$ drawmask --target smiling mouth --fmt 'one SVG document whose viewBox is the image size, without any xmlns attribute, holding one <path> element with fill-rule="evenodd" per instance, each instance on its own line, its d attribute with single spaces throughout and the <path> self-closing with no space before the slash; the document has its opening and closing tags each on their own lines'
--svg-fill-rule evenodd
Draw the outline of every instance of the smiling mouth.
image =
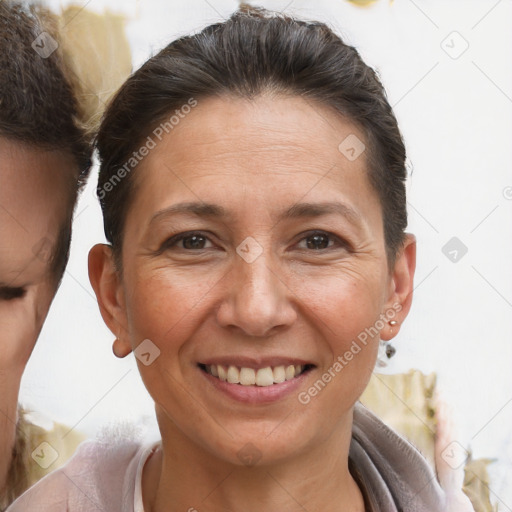
<svg viewBox="0 0 512 512">
<path fill-rule="evenodd" d="M 285 382 L 298 377 L 314 367 L 312 364 L 300 365 L 282 365 L 273 367 L 269 366 L 257 369 L 245 367 L 218 365 L 212 365 L 198 364 L 202 371 L 222 381 L 243 386 L 251 386 L 266 387 Z"/>
</svg>

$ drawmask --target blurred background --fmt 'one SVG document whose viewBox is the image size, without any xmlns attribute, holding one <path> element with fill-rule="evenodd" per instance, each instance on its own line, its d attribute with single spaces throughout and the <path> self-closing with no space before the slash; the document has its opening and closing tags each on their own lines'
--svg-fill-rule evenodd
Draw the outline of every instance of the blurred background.
<svg viewBox="0 0 512 512">
<path fill-rule="evenodd" d="M 418 261 L 413 309 L 393 344 L 398 351 L 383 373 L 398 373 L 414 369 L 437 374 L 437 388 L 451 406 L 458 429 L 458 441 L 478 458 L 492 458 L 490 492 L 492 500 L 505 510 L 512 510 L 512 165 L 512 2 L 508 0 L 383 0 L 355 2 L 344 0 L 262 0 L 249 3 L 305 18 L 324 21 L 359 50 L 366 63 L 378 70 L 400 125 L 408 151 L 409 228 L 418 240 Z M 96 166 L 76 210 L 70 263 L 24 377 L 21 395 L 22 404 L 88 435 L 96 435 L 106 425 L 121 421 L 136 423 L 147 438 L 157 436 L 152 403 L 140 380 L 133 356 L 119 361 L 110 351 L 114 337 L 103 324 L 87 274 L 87 252 L 94 243 L 104 241 L 100 209 L 95 194 L 97 170 Z M 68 24 L 80 23 L 86 10 L 101 14 L 107 11 L 123 18 L 134 70 L 171 40 L 228 17 L 239 5 L 233 0 L 90 0 L 81 3 Z M 49 0 L 42 3 L 57 12 L 73 3 Z"/>
</svg>

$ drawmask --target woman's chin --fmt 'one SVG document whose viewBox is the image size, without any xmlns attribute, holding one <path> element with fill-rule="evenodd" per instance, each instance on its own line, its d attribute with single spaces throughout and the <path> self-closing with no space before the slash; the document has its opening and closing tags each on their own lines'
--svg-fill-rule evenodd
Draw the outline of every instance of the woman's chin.
<svg viewBox="0 0 512 512">
<path fill-rule="evenodd" d="M 243 468 L 261 468 L 283 464 L 294 459 L 300 455 L 302 449 L 295 442 L 282 440 L 271 442 L 263 437 L 252 436 L 243 436 L 229 443 L 225 448 L 219 450 L 218 446 L 214 447 L 212 453 L 217 460 L 222 460 L 229 464 Z"/>
<path fill-rule="evenodd" d="M 320 425 L 315 432 L 311 422 L 301 421 L 300 415 L 294 418 L 290 417 L 276 421 L 262 420 L 258 421 L 242 420 L 240 418 L 224 425 L 226 430 L 214 427 L 214 426 L 203 428 L 196 439 L 205 449 L 217 459 L 236 466 L 255 467 L 275 466 L 296 460 L 323 443 L 322 440 L 329 437 L 328 433 L 318 434 L 324 429 Z"/>
</svg>

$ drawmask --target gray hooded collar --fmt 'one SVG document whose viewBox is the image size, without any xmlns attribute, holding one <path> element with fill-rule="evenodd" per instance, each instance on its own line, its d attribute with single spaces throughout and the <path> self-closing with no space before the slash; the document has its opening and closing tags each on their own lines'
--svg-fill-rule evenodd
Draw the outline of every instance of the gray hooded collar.
<svg viewBox="0 0 512 512">
<path fill-rule="evenodd" d="M 445 497 L 433 471 L 422 455 L 408 442 L 387 426 L 359 402 L 354 407 L 354 418 L 349 458 L 351 471 L 365 498 L 367 512 L 445 512 Z"/>
</svg>

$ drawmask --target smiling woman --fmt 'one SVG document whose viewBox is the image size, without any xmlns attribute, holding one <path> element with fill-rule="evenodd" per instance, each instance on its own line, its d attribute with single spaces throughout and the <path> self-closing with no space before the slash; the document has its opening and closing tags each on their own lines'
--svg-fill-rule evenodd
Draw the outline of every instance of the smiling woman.
<svg viewBox="0 0 512 512">
<path fill-rule="evenodd" d="M 162 440 L 154 446 L 85 444 L 70 463 L 25 494 L 11 510 L 85 511 L 104 510 L 142 511 L 219 510 L 446 511 L 445 496 L 423 456 L 357 402 L 374 368 L 380 343 L 394 338 L 410 310 L 415 264 L 415 238 L 406 233 L 405 150 L 397 124 L 376 74 L 324 24 L 302 22 L 256 9 L 243 8 L 224 23 L 210 26 L 197 35 L 176 40 L 151 59 L 125 83 L 106 112 L 97 140 L 101 163 L 98 187 L 108 245 L 96 245 L 89 255 L 89 272 L 103 318 L 116 337 L 113 351 L 119 358 L 135 352 L 143 382 L 154 400 Z M 110 191 L 105 187 L 143 145 L 149 150 Z M 167 122 L 176 110 L 183 114 L 176 123 Z M 146 144 L 155 132 L 161 135 L 151 148 Z M 196 101 L 194 109 L 182 107 Z"/>
</svg>

